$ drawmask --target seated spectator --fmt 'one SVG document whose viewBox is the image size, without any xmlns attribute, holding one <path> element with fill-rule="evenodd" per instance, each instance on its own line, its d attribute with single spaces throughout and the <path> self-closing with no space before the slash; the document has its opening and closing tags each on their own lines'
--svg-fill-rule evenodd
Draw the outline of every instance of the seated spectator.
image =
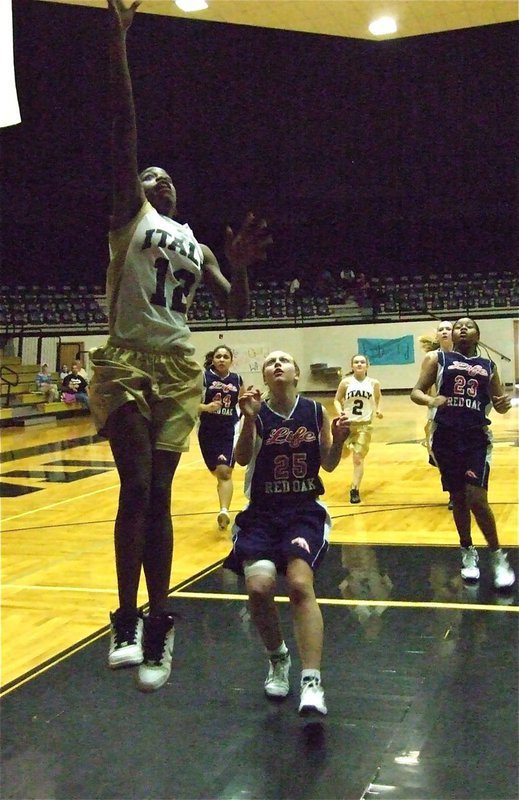
<svg viewBox="0 0 519 800">
<path fill-rule="evenodd" d="M 298 296 L 300 288 L 300 282 L 297 276 L 296 275 L 290 283 L 289 288 L 289 295 L 294 296 Z"/>
<path fill-rule="evenodd" d="M 331 273 L 328 269 L 324 269 L 317 277 L 316 281 L 312 288 L 311 292 L 312 296 L 319 295 L 317 296 L 326 297 L 335 287 L 335 283 Z"/>
<path fill-rule="evenodd" d="M 79 374 L 80 366 L 75 362 L 72 366 L 72 371 L 63 379 L 62 386 L 62 400 L 66 403 L 71 404 L 77 402 L 81 403 L 89 411 L 88 383 L 86 379 Z"/>
<path fill-rule="evenodd" d="M 353 296 L 359 307 L 369 307 L 372 305 L 371 301 L 371 288 L 369 280 L 363 272 L 359 272 L 355 281 L 355 286 Z"/>
<path fill-rule="evenodd" d="M 44 363 L 41 366 L 41 370 L 36 377 L 36 381 L 37 391 L 43 394 L 46 402 L 53 402 L 59 400 L 59 392 L 58 387 L 53 377 L 49 372 L 48 364 Z"/>
<path fill-rule="evenodd" d="M 63 364 L 60 371 L 60 379 L 61 383 L 62 383 L 64 379 L 70 372 L 70 370 L 67 365 Z"/>
<path fill-rule="evenodd" d="M 339 277 L 346 284 L 352 286 L 355 281 L 355 272 L 350 268 L 346 267 L 341 269 Z"/>
<path fill-rule="evenodd" d="M 82 377 L 88 382 L 88 376 L 86 371 L 83 367 L 81 362 L 79 358 L 76 358 L 72 365 L 78 365 L 78 374 Z"/>
</svg>

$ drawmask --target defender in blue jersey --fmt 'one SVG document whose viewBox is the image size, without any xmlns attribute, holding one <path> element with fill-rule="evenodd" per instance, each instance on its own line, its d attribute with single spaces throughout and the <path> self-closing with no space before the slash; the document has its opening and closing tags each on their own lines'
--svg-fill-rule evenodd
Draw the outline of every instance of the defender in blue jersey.
<svg viewBox="0 0 519 800">
<path fill-rule="evenodd" d="M 511 408 L 511 401 L 500 381 L 495 363 L 477 352 L 480 335 L 478 324 L 467 317 L 457 321 L 453 328 L 453 352 L 436 351 L 428 353 L 422 365 L 420 377 L 411 394 L 411 398 L 416 404 L 428 406 L 432 413 L 431 438 L 431 454 L 440 471 L 444 491 L 450 492 L 454 519 L 460 539 L 462 560 L 461 576 L 468 581 L 479 580 L 478 554 L 471 537 L 471 511 L 490 548 L 495 589 L 509 588 L 515 582 L 515 575 L 499 545 L 494 515 L 488 503 L 487 493 L 492 445 L 488 415 L 492 407 L 499 413 L 505 413 Z M 435 383 L 437 391 L 436 397 L 427 393 Z"/>
<path fill-rule="evenodd" d="M 259 389 L 248 388 L 239 401 L 243 421 L 235 452 L 237 463 L 247 466 L 245 490 L 250 502 L 246 509 L 238 514 L 233 529 L 233 549 L 223 566 L 245 575 L 251 615 L 269 655 L 270 665 L 264 689 L 268 697 L 283 698 L 289 693 L 290 655 L 283 639 L 274 594 L 278 571 L 285 573 L 294 622 L 295 634 L 302 663 L 300 714 L 327 714 L 321 681 L 320 668 L 323 640 L 323 619 L 314 593 L 314 572 L 326 553 L 331 523 L 326 508 L 318 499 L 324 491 L 319 474 L 320 466 L 330 472 L 338 465 L 349 428 L 347 419 L 335 420 L 331 428 L 326 412 L 318 402 L 301 397 L 297 392 L 299 369 L 292 356 L 281 351 L 275 351 L 265 358 L 263 376 L 268 388 L 268 397 L 263 401 Z"/>
<path fill-rule="evenodd" d="M 204 375 L 204 397 L 200 407 L 200 420 L 198 432 L 199 445 L 207 468 L 216 478 L 220 509 L 217 519 L 218 527 L 224 531 L 230 524 L 229 510 L 233 494 L 234 442 L 237 434 L 238 412 L 237 402 L 243 391 L 243 381 L 240 375 L 231 371 L 233 351 L 225 345 L 221 345 L 206 355 Z"/>
</svg>

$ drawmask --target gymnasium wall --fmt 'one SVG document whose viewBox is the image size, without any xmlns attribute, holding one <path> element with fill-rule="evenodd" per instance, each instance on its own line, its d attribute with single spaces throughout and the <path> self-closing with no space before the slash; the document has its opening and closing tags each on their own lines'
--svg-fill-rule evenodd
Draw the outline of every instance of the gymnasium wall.
<svg viewBox="0 0 519 800">
<path fill-rule="evenodd" d="M 379 379 L 384 390 L 403 390 L 412 388 L 416 381 L 423 356 L 418 340 L 419 335 L 433 330 L 434 325 L 420 321 L 414 322 L 368 324 L 336 326 L 254 329 L 193 332 L 192 337 L 200 363 L 207 352 L 223 342 L 236 352 L 236 367 L 243 376 L 246 384 L 253 383 L 262 386 L 261 365 L 263 355 L 275 349 L 280 349 L 290 352 L 301 367 L 300 391 L 331 391 L 336 388 L 337 380 L 319 380 L 311 374 L 310 364 L 319 362 L 342 368 L 344 374 L 348 371 L 351 357 L 358 352 L 357 337 L 383 339 L 392 339 L 412 334 L 414 341 L 414 363 L 402 365 L 375 366 L 371 367 L 371 374 Z M 514 335 L 513 318 L 506 318 L 478 320 L 482 341 L 511 360 L 507 361 L 494 353 L 489 353 L 497 363 L 502 379 L 509 384 L 513 384 Z M 84 337 L 63 337 L 62 342 L 83 340 L 85 350 L 105 343 L 106 337 Z M 44 346 L 49 365 L 56 362 L 48 348 L 55 348 L 57 344 L 54 339 Z M 25 355 L 34 352 L 33 340 L 24 340 L 24 363 L 30 362 Z"/>
</svg>

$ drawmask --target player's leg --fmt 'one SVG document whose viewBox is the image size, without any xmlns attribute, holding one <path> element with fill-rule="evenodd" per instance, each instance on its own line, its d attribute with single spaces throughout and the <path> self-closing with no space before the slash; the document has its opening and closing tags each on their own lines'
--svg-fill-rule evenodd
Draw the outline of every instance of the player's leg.
<svg viewBox="0 0 519 800">
<path fill-rule="evenodd" d="M 263 643 L 269 652 L 276 650 L 281 644 L 283 640 L 279 615 L 274 598 L 277 571 L 273 562 L 266 560 L 260 560 L 253 562 L 248 562 L 244 566 L 246 589 L 249 599 L 249 604 L 252 620 L 256 627 Z"/>
<path fill-rule="evenodd" d="M 171 517 L 171 494 L 173 477 L 180 458 L 180 453 L 157 450 L 153 453 L 152 466 L 152 477 L 143 560 L 143 564 L 149 599 L 149 612 L 144 619 L 143 658 L 136 677 L 138 688 L 144 691 L 154 691 L 166 683 L 170 675 L 175 633 L 173 616 L 167 609 L 168 595 L 170 583 L 173 551 L 173 531 Z"/>
<path fill-rule="evenodd" d="M 119 500 L 114 533 L 115 558 L 119 599 L 119 608 L 111 616 L 111 638 L 109 654 L 109 665 L 114 668 L 142 662 L 142 620 L 137 611 L 137 595 L 142 566 L 152 475 L 152 447 L 149 422 L 142 415 L 134 402 L 128 402 L 112 413 L 108 421 L 107 432 L 120 480 Z"/>
<path fill-rule="evenodd" d="M 474 434 L 466 443 L 466 489 L 467 501 L 479 527 L 485 538 L 489 547 L 495 588 L 500 589 L 511 587 L 515 581 L 515 574 L 508 562 L 507 554 L 501 550 L 499 542 L 494 514 L 488 502 L 488 484 L 490 472 L 490 461 L 492 446 L 486 431 L 482 431 Z"/>
<path fill-rule="evenodd" d="M 166 610 L 170 581 L 173 550 L 173 530 L 171 516 L 171 499 L 173 478 L 180 459 L 180 453 L 157 450 L 152 455 L 152 478 L 144 547 L 143 564 L 147 585 L 151 615 L 158 615 Z"/>
<path fill-rule="evenodd" d="M 443 490 L 449 492 L 450 499 L 452 506 L 453 518 L 459 538 L 461 550 L 461 577 L 467 581 L 477 581 L 480 576 L 478 553 L 472 542 L 471 529 L 471 512 L 465 476 L 467 467 L 462 438 L 464 434 L 448 429 L 438 427 L 433 430 L 431 441 L 431 453 L 433 460 L 440 472 Z"/>
<path fill-rule="evenodd" d="M 290 605 L 294 623 L 295 636 L 302 664 L 299 713 L 303 715 L 314 714 L 325 715 L 327 711 L 321 679 L 321 663 L 324 629 L 322 614 L 315 595 L 313 575 L 327 552 L 331 521 L 325 506 L 316 500 L 300 504 L 283 537 L 283 547 L 287 563 L 286 574 Z"/>
<path fill-rule="evenodd" d="M 352 446 L 353 470 L 352 483 L 350 491 L 350 503 L 357 504 L 361 502 L 360 491 L 360 487 L 364 473 L 364 461 L 368 453 L 371 439 L 371 424 L 359 423 L 356 427 L 355 434 L 352 440 Z"/>
<path fill-rule="evenodd" d="M 154 364 L 155 379 L 162 391 L 163 401 L 151 405 L 154 448 L 152 456 L 150 489 L 143 563 L 149 597 L 150 609 L 144 620 L 143 661 L 138 670 L 137 685 L 143 691 L 154 691 L 166 683 L 170 675 L 175 633 L 173 616 L 167 608 L 173 553 L 173 531 L 171 517 L 171 498 L 173 478 L 182 453 L 188 449 L 190 436 L 197 417 L 200 394 L 200 380 L 199 369 L 196 363 L 183 362 L 178 355 Z"/>
<path fill-rule="evenodd" d="M 322 614 L 316 599 L 314 588 L 314 574 L 312 569 L 306 561 L 295 558 L 288 563 L 286 574 L 290 604 L 294 625 L 294 632 L 303 669 L 320 671 L 323 643 L 323 634 L 324 628 Z"/>
<path fill-rule="evenodd" d="M 322 614 L 315 595 L 313 570 L 307 562 L 299 557 L 289 560 L 286 572 L 291 611 L 293 616 L 295 636 L 302 665 L 299 712 L 303 716 L 314 714 L 326 715 L 327 711 L 321 679 L 321 664 L 324 630 Z"/>
<path fill-rule="evenodd" d="M 470 508 L 480 529 L 484 536 L 490 549 L 494 551 L 499 549 L 499 544 L 495 519 L 493 512 L 488 502 L 487 488 L 466 484 L 466 494 L 467 504 Z"/>
<path fill-rule="evenodd" d="M 502 589 L 512 586 L 515 581 L 515 573 L 509 564 L 507 554 L 500 548 L 494 514 L 488 502 L 486 487 L 467 485 L 468 502 L 478 525 L 484 536 L 490 549 L 490 553 L 494 584 L 495 588 Z"/>
<path fill-rule="evenodd" d="M 461 548 L 470 548 L 472 545 L 470 504 L 467 493 L 465 484 L 463 487 L 455 490 L 450 490 L 450 495 L 453 506 L 453 517 L 460 541 Z"/>
<path fill-rule="evenodd" d="M 219 501 L 220 509 L 217 520 L 220 529 L 224 530 L 229 526 L 230 522 L 229 509 L 231 505 L 233 493 L 233 468 L 227 464 L 219 464 L 213 472 L 217 481 L 217 490 Z"/>
<path fill-rule="evenodd" d="M 263 559 L 244 563 L 244 572 L 247 592 L 249 597 L 249 606 L 251 617 L 269 656 L 269 670 L 264 685 L 264 689 L 267 696 L 279 699 L 286 697 L 290 689 L 289 680 L 289 673 L 291 662 L 289 653 L 283 638 L 279 614 L 274 598 L 277 574 L 276 565 L 271 561 Z"/>
<path fill-rule="evenodd" d="M 139 411 L 135 403 L 129 402 L 117 409 L 111 416 L 109 422 L 109 441 L 120 479 L 120 487 L 118 509 L 115 524 L 115 549 L 120 607 L 135 609 L 137 605 L 137 594 L 143 557 L 146 527 L 152 479 L 152 446 L 149 423 Z"/>
<path fill-rule="evenodd" d="M 361 502 L 360 493 L 360 486 L 364 472 L 364 456 L 357 452 L 353 452 L 352 456 L 353 464 L 353 469 L 352 482 L 350 490 L 350 503 L 357 504 Z"/>
</svg>

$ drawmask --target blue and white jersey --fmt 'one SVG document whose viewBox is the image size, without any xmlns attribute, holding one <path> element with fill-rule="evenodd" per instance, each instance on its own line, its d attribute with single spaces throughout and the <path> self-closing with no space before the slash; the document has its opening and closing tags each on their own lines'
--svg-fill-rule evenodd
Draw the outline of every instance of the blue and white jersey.
<svg viewBox="0 0 519 800">
<path fill-rule="evenodd" d="M 436 382 L 437 393 L 447 397 L 447 404 L 432 410 L 434 422 L 439 425 L 460 429 L 484 427 L 490 424 L 488 417 L 492 405 L 489 388 L 491 378 L 495 365 L 493 361 L 483 356 L 468 357 L 455 351 L 449 352 L 438 351 L 438 368 Z"/>
<path fill-rule="evenodd" d="M 270 509 L 277 501 L 298 503 L 307 498 L 315 498 L 324 493 L 324 487 L 319 476 L 320 462 L 320 435 L 323 419 L 323 410 L 321 405 L 315 401 L 298 396 L 290 415 L 286 418 L 271 409 L 267 402 L 263 402 L 256 421 L 256 430 L 255 451 L 246 471 L 245 482 L 245 494 L 254 505 Z"/>
<path fill-rule="evenodd" d="M 240 389 L 243 384 L 241 376 L 236 373 L 231 372 L 223 378 L 211 368 L 204 371 L 204 389 L 205 393 L 203 403 L 208 404 L 216 400 L 221 400 L 222 406 L 216 413 L 202 412 L 200 416 L 200 427 L 211 426 L 221 424 L 235 425 L 238 420 L 238 402 Z"/>
</svg>

